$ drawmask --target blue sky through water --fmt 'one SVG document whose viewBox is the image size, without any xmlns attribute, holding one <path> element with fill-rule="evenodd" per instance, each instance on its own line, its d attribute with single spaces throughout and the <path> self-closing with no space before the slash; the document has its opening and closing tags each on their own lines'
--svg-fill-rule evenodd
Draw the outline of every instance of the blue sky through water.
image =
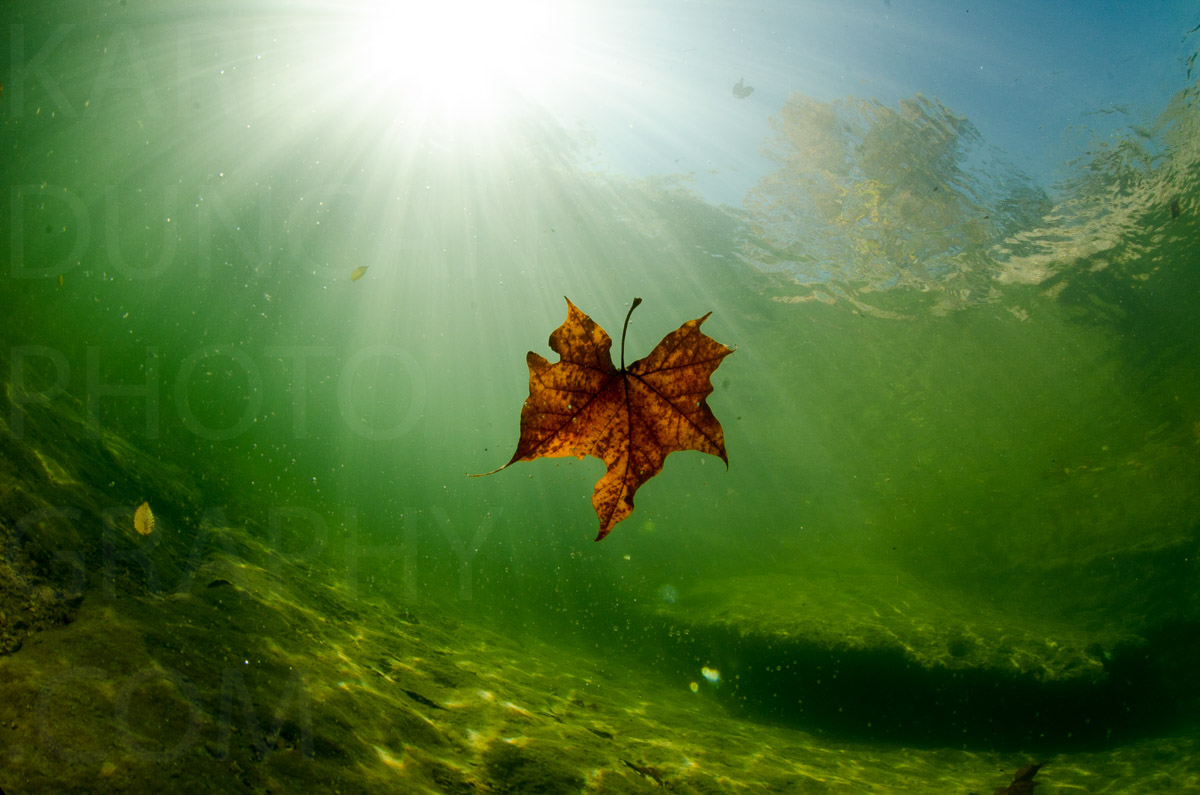
<svg viewBox="0 0 1200 795">
<path fill-rule="evenodd" d="M 604 166 L 636 175 L 691 173 L 705 198 L 735 205 L 771 165 L 757 151 L 769 131 L 767 121 L 794 91 L 825 101 L 852 95 L 876 99 L 889 105 L 918 92 L 937 99 L 975 124 L 987 145 L 998 148 L 1010 162 L 1042 184 L 1051 184 L 1067 162 L 1083 153 L 1089 143 L 1126 127 L 1150 123 L 1171 95 L 1187 84 L 1185 61 L 1200 37 L 1186 35 L 1200 20 L 1200 10 L 1191 2 L 1051 2 L 888 0 L 798 2 L 779 0 L 759 3 L 676 2 L 632 5 L 608 13 L 610 29 L 592 74 L 558 110 L 581 116 L 596 132 Z M 741 78 L 756 91 L 742 101 L 732 96 L 732 84 Z"/>
</svg>

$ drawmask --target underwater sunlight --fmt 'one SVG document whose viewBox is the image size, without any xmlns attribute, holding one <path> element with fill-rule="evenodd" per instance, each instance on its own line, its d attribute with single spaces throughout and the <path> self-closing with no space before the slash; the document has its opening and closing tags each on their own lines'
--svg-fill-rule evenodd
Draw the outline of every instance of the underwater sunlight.
<svg viewBox="0 0 1200 795">
<path fill-rule="evenodd" d="M 539 103 L 550 90 L 577 76 L 579 20 L 571 14 L 573 3 L 536 0 L 498 3 L 481 0 L 450 0 L 438 3 L 399 3 L 377 0 L 354 8 L 360 22 L 326 58 L 341 65 L 345 84 L 380 106 L 378 112 L 392 115 L 401 109 L 410 114 L 430 116 L 453 127 L 491 123 L 506 112 L 510 103 Z"/>
</svg>

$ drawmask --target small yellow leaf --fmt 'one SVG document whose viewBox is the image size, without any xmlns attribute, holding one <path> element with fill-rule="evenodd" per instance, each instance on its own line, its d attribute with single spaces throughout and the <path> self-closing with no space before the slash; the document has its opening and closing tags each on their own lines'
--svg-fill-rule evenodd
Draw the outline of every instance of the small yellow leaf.
<svg viewBox="0 0 1200 795">
<path fill-rule="evenodd" d="M 356 281 L 360 279 L 365 275 L 367 271 L 369 266 L 358 266 L 352 271 L 351 276 L 351 281 Z"/>
<path fill-rule="evenodd" d="M 136 510 L 134 516 L 134 527 L 137 532 L 142 535 L 148 535 L 153 532 L 155 525 L 155 519 L 148 502 L 143 502 Z"/>
</svg>

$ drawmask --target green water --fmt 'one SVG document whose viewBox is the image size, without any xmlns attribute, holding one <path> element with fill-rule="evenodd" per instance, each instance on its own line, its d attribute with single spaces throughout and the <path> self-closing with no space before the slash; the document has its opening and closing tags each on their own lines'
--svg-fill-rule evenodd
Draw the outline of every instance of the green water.
<svg viewBox="0 0 1200 795">
<path fill-rule="evenodd" d="M 623 87 L 587 121 L 589 48 L 574 53 L 573 87 L 560 99 L 531 72 L 514 89 L 442 63 L 400 86 L 356 73 L 345 8 L 151 6 L 124 0 L 7 11 L 13 56 L 2 78 L 5 274 L 0 283 L 0 375 L 0 787 L 5 791 L 179 791 L 617 792 L 983 792 L 1008 785 L 1017 767 L 1043 760 L 1040 792 L 1168 792 L 1200 787 L 1197 529 L 1200 523 L 1200 335 L 1197 319 L 1200 106 L 1190 60 L 1180 56 L 1160 102 L 1068 148 L 1053 173 L 1028 173 L 932 85 L 806 94 L 780 69 L 773 82 L 737 62 L 729 79 L 761 86 L 747 98 L 682 82 L 691 72 L 655 50 L 606 78 Z M 641 358 L 678 325 L 711 311 L 704 332 L 736 350 L 713 375 L 709 404 L 723 426 L 729 461 L 684 451 L 637 492 L 635 513 L 598 544 L 591 493 L 604 468 L 596 459 L 543 459 L 474 479 L 510 460 L 528 387 L 527 350 L 551 358 L 546 338 L 566 317 L 565 295 L 617 339 L 633 297 L 626 360 Z M 687 101 L 725 103 L 757 138 L 685 116 Z M 131 515 L 146 500 L 158 519 L 150 536 L 135 534 Z M 684 162 L 664 169 L 644 153 L 665 139 Z M 691 30 L 682 24 L 661 45 L 684 59 Z M 641 93 L 667 86 L 661 108 Z M 591 9 L 596 30 L 618 23 Z"/>
</svg>

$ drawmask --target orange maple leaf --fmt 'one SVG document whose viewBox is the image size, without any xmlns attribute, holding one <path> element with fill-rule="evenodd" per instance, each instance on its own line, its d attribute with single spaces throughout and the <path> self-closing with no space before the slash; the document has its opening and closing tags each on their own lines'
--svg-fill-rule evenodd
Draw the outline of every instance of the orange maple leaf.
<svg viewBox="0 0 1200 795">
<path fill-rule="evenodd" d="M 725 357 L 734 351 L 700 332 L 700 326 L 711 313 L 687 322 L 663 339 L 646 358 L 624 367 L 624 343 L 630 315 L 642 300 L 635 297 L 622 332 L 621 369 L 614 368 L 610 354 L 612 342 L 607 333 L 567 299 L 568 319 L 549 337 L 549 345 L 561 358 L 553 364 L 534 352 L 527 353 L 531 389 L 521 412 L 521 434 L 515 454 L 499 471 L 518 461 L 530 461 L 540 457 L 594 456 L 604 461 L 608 471 L 596 484 L 592 500 L 600 525 L 597 541 L 603 539 L 614 526 L 633 512 L 633 496 L 639 487 L 662 470 L 667 455 L 675 451 L 696 450 L 720 457 L 728 465 L 722 428 L 705 399 L 714 390 L 709 378 Z"/>
</svg>

